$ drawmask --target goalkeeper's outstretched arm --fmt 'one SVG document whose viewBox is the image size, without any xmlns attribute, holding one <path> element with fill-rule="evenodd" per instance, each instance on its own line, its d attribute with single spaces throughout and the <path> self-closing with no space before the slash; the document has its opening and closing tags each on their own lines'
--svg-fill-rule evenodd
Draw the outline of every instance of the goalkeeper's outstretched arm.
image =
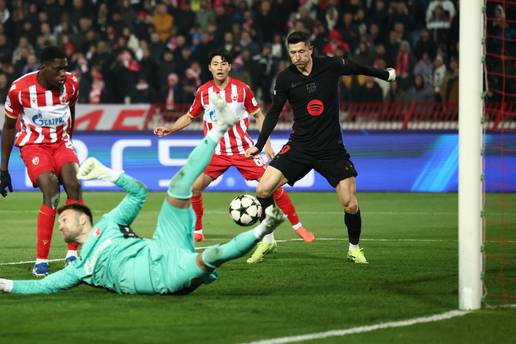
<svg viewBox="0 0 516 344">
<path fill-rule="evenodd" d="M 128 193 L 120 203 L 112 210 L 107 214 L 115 223 L 126 225 L 130 225 L 137 216 L 146 200 L 148 192 L 147 188 L 144 184 L 120 171 L 115 171 L 105 166 L 94 158 L 87 158 L 80 167 L 77 176 L 79 180 L 98 179 L 114 183 Z"/>
<path fill-rule="evenodd" d="M 73 273 L 73 266 L 68 267 L 58 271 L 49 275 L 45 278 L 41 280 L 14 280 L 0 279 L 0 291 L 3 292 L 17 294 L 47 294 L 56 293 L 62 290 L 68 289 L 77 285 L 80 283 L 80 279 Z"/>
</svg>

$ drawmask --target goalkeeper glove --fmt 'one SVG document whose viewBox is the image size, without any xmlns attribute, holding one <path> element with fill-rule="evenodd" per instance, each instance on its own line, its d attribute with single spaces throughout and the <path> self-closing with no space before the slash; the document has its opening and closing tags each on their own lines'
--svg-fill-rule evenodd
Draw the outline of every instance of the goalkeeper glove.
<svg viewBox="0 0 516 344">
<path fill-rule="evenodd" d="M 4 279 L 0 279 L 0 292 L 10 293 L 12 291 L 13 287 L 13 282 L 12 280 Z"/>
<path fill-rule="evenodd" d="M 7 195 L 7 190 L 8 188 L 9 192 L 13 192 L 13 191 L 10 174 L 7 170 L 3 171 L 0 171 L 0 194 L 4 197 L 8 196 Z"/>
<path fill-rule="evenodd" d="M 80 167 L 76 177 L 80 180 L 86 180 L 97 179 L 113 183 L 115 183 L 123 172 L 124 171 L 115 171 L 107 167 L 94 158 L 90 157 L 91 158 L 86 159 Z"/>
</svg>

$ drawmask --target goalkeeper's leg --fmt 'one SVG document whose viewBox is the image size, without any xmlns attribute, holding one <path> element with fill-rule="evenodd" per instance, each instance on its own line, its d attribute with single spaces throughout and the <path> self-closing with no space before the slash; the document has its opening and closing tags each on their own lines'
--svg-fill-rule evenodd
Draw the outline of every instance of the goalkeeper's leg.
<svg viewBox="0 0 516 344">
<path fill-rule="evenodd" d="M 193 183 L 196 179 L 203 171 L 209 163 L 211 159 L 214 150 L 220 140 L 231 126 L 232 126 L 239 120 L 239 116 L 233 111 L 229 109 L 223 100 L 218 95 L 217 98 L 211 100 L 215 103 L 217 110 L 217 118 L 212 129 L 208 133 L 207 135 L 200 143 L 190 154 L 185 164 L 172 179 L 169 185 L 168 194 L 172 199 L 186 200 L 192 198 L 192 187 Z"/>
<path fill-rule="evenodd" d="M 271 233 L 284 221 L 285 217 L 279 208 L 273 208 L 272 206 L 266 209 L 266 218 L 256 227 L 238 235 L 228 242 L 207 248 L 202 254 L 202 261 L 209 269 L 214 269 L 227 261 L 241 257 L 251 250 L 264 236 Z"/>
</svg>

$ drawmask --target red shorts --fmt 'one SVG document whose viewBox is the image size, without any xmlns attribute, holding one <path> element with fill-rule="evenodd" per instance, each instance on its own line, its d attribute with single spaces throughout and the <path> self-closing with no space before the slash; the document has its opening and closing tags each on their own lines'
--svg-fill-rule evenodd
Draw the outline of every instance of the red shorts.
<svg viewBox="0 0 516 344">
<path fill-rule="evenodd" d="M 59 178 L 62 166 L 67 163 L 80 163 L 77 156 L 70 141 L 62 141 L 51 144 L 33 144 L 21 147 L 20 149 L 21 157 L 23 160 L 27 169 L 28 175 L 34 187 L 37 187 L 36 179 L 43 173 L 48 172 L 53 172 Z"/>
<path fill-rule="evenodd" d="M 264 174 L 266 167 L 265 163 L 262 157 L 258 156 L 252 159 L 249 159 L 240 154 L 231 156 L 221 155 L 216 155 L 214 154 L 209 164 L 204 171 L 204 173 L 213 179 L 217 178 L 226 171 L 229 167 L 234 166 L 246 180 L 258 180 Z"/>
</svg>

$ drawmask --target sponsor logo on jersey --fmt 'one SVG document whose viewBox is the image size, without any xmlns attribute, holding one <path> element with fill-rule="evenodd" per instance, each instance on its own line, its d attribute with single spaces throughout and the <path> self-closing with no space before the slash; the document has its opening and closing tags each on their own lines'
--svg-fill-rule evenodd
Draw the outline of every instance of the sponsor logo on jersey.
<svg viewBox="0 0 516 344">
<path fill-rule="evenodd" d="M 210 121 L 214 122 L 216 118 L 215 111 L 216 110 L 210 110 L 209 114 L 208 112 L 208 117 Z"/>
<path fill-rule="evenodd" d="M 32 122 L 37 125 L 40 126 L 54 126 L 63 125 L 65 120 L 61 117 L 56 118 L 44 119 L 41 112 L 39 112 L 31 118 Z"/>
<path fill-rule="evenodd" d="M 323 113 L 324 109 L 324 104 L 318 99 L 312 99 L 307 105 L 307 111 L 309 115 L 314 116 L 319 116 Z"/>
</svg>

